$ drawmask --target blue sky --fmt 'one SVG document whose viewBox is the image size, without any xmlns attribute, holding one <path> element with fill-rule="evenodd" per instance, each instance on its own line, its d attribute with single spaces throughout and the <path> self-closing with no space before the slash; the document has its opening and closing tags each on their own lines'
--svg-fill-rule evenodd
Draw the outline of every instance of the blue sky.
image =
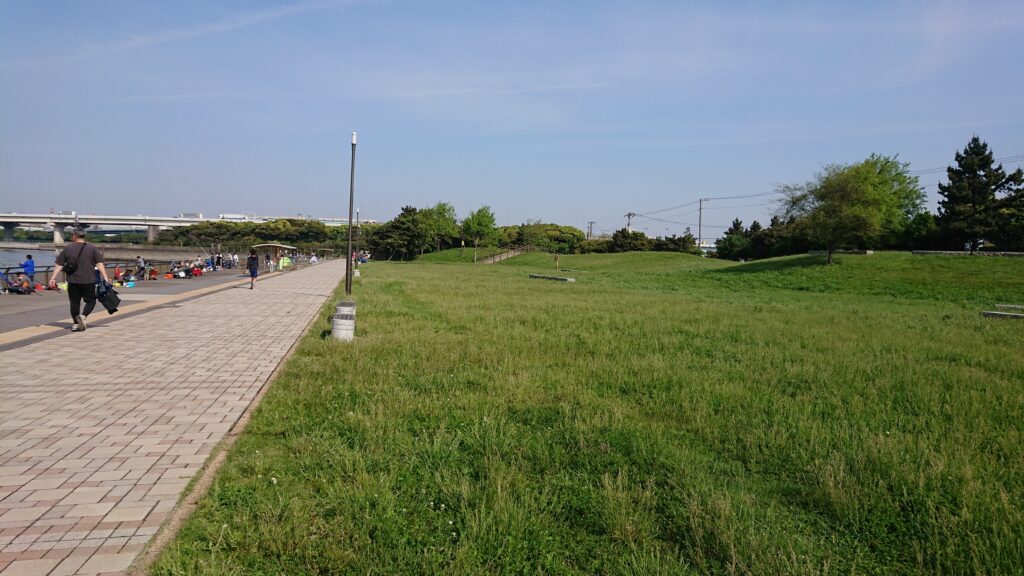
<svg viewBox="0 0 1024 576">
<path fill-rule="evenodd" d="M 347 213 L 350 132 L 359 131 L 356 202 L 366 218 L 389 219 L 403 206 L 451 201 L 461 215 L 486 203 L 503 224 L 538 219 L 609 232 L 624 226 L 626 212 L 645 213 L 706 197 L 770 192 L 777 184 L 805 181 L 825 164 L 857 162 L 873 152 L 898 155 L 918 170 L 947 165 L 974 133 L 982 136 L 1000 158 L 1024 153 L 1024 13 L 1019 2 L 554 2 L 390 1 L 20 2 L 0 0 L 0 210 L 153 214 L 251 212 L 259 214 L 337 216 Z M 712 236 L 734 216 L 766 222 L 774 206 L 764 198 L 710 202 L 704 220 Z M 634 226 L 653 235 L 679 233 L 684 225 L 638 217 Z M 696 214 L 689 208 L 656 214 L 675 223 L 696 222 Z M 940 174 L 921 177 L 933 202 Z"/>
</svg>

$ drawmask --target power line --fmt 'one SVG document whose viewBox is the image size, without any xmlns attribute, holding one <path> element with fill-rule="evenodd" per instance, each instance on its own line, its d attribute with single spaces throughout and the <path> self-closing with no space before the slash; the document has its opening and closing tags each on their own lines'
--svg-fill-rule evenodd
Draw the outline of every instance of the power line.
<svg viewBox="0 0 1024 576">
<path fill-rule="evenodd" d="M 911 171 L 910 174 L 919 176 L 933 174 L 937 174 L 945 172 L 949 166 L 944 166 L 942 167 L 937 167 Z M 993 163 L 1012 162 L 1022 160 L 1024 160 L 1024 154 L 1015 155 L 993 159 Z"/>
<path fill-rule="evenodd" d="M 638 217 L 656 221 L 661 222 L 680 225 L 687 226 L 697 226 L 698 224 L 690 222 L 678 221 L 665 219 L 661 218 L 653 217 L 637 214 L 636 216 Z M 703 227 L 718 228 L 729 228 L 729 226 L 705 225 Z"/>
<path fill-rule="evenodd" d="M 638 214 L 643 216 L 668 212 L 691 206 L 698 205 L 701 201 L 720 200 L 740 199 L 760 197 L 782 194 L 782 191 L 773 191 L 753 194 L 711 197 L 704 197 L 700 199 L 682 204 L 645 212 Z"/>
<path fill-rule="evenodd" d="M 695 205 L 700 201 L 696 200 L 694 201 L 679 205 L 666 208 L 659 209 L 646 212 L 639 215 L 646 215 L 655 214 L 663 212 L 670 211 L 690 206 Z"/>
<path fill-rule="evenodd" d="M 757 204 L 738 205 L 730 206 L 725 206 L 704 208 L 704 210 L 714 210 L 737 209 L 743 208 L 758 207 L 768 206 L 772 203 L 761 203 Z"/>
<path fill-rule="evenodd" d="M 719 197 L 705 197 L 704 200 L 718 200 L 741 199 L 759 197 L 783 194 L 784 191 L 777 190 L 775 191 L 744 195 L 725 196 Z"/>
</svg>

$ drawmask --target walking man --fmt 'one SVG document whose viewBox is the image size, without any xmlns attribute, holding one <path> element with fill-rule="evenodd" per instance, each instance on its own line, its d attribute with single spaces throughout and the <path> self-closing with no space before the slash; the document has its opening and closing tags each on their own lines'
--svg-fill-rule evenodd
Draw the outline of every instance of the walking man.
<svg viewBox="0 0 1024 576">
<path fill-rule="evenodd" d="M 21 263 L 21 266 L 26 277 L 28 278 L 30 286 L 30 292 L 35 292 L 35 281 L 34 277 L 35 269 L 35 263 L 31 254 L 27 254 L 25 262 Z"/>
<path fill-rule="evenodd" d="M 138 255 L 136 261 L 136 276 L 138 280 L 146 280 L 146 263 L 144 259 L 141 255 Z"/>
<path fill-rule="evenodd" d="M 102 252 L 93 245 L 85 242 L 85 231 L 77 226 L 72 232 L 73 242 L 64 248 L 56 259 L 56 265 L 49 282 L 51 288 L 55 288 L 58 275 L 61 271 L 66 271 L 71 315 L 73 322 L 72 331 L 79 332 L 87 329 L 86 318 L 94 309 L 96 302 L 96 277 L 97 271 L 104 282 L 109 283 Z M 85 309 L 81 309 L 82 300 L 85 300 Z"/>
<path fill-rule="evenodd" d="M 253 250 L 252 248 L 246 262 L 246 267 L 250 276 L 250 289 L 254 289 L 254 282 L 258 275 L 259 263 L 259 258 L 254 248 Z"/>
</svg>

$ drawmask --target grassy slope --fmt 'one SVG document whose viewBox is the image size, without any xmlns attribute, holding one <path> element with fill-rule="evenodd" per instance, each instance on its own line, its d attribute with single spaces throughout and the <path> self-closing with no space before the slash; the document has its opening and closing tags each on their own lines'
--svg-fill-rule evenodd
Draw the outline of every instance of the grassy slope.
<svg viewBox="0 0 1024 576">
<path fill-rule="evenodd" d="M 320 339 L 328 321 L 320 321 L 271 390 L 199 510 L 158 564 L 155 573 L 771 573 L 903 573 L 1012 572 L 1024 564 L 1024 454 L 1020 427 L 1024 419 L 1024 330 L 1019 322 L 983 320 L 977 311 L 996 301 L 1024 302 L 1024 260 L 898 256 L 843 257 L 831 268 L 801 257 L 737 265 L 672 254 L 562 256 L 576 285 L 527 279 L 526 272 L 552 271 L 551 257 L 534 253 L 492 266 L 449 264 L 370 264 L 358 282 L 360 339 L 348 346 Z"/>
</svg>

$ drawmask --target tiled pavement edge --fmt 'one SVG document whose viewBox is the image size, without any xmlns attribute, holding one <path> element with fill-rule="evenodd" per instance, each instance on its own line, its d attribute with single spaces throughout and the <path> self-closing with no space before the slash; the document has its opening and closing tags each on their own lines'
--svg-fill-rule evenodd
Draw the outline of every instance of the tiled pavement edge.
<svg viewBox="0 0 1024 576">
<path fill-rule="evenodd" d="M 97 303 L 97 313 L 92 314 L 92 319 L 98 320 L 102 324 L 119 320 L 125 316 L 144 312 L 154 308 L 228 289 L 236 285 L 248 284 L 248 279 L 239 278 L 236 283 L 228 282 L 185 292 L 159 295 L 155 298 L 140 302 L 134 302 L 126 297 L 124 305 L 120 306 L 117 316 L 108 318 L 102 311 L 102 307 Z M 70 318 L 66 326 L 38 325 L 13 330 L 0 334 L 0 351 L 16 347 L 55 336 L 64 334 L 70 325 Z M 281 274 L 281 272 L 272 272 L 260 278 L 267 278 Z"/>
<path fill-rule="evenodd" d="M 252 401 L 344 275 L 344 261 L 336 260 L 257 282 L 257 289 L 234 288 L 165 308 L 0 353 L 0 485 L 0 575 L 115 574 L 128 568 L 170 513 L 184 488 Z"/>
</svg>

